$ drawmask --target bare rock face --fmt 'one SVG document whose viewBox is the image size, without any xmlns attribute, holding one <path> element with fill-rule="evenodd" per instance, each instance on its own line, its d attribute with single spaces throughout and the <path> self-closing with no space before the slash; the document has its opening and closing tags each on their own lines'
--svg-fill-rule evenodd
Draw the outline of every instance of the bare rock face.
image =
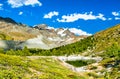
<svg viewBox="0 0 120 79">
<path fill-rule="evenodd" d="M 68 29 L 64 31 L 64 34 L 66 34 L 68 38 L 69 37 L 75 37 L 75 34 L 71 32 L 70 33 L 70 29 L 69 31 Z"/>
<path fill-rule="evenodd" d="M 9 23 L 17 24 L 17 22 L 16 22 L 12 19 L 8 17 L 6 18 L 0 17 L 0 21 L 3 21 Z"/>
<path fill-rule="evenodd" d="M 13 47 L 12 48 L 16 47 L 19 48 L 24 48 L 24 46 L 27 46 L 29 48 L 33 48 L 50 49 L 56 47 L 57 47 L 68 44 L 73 43 L 80 40 L 81 38 L 85 38 L 84 37 L 80 37 L 75 35 L 75 34 L 71 32 L 67 29 L 60 28 L 56 29 L 51 29 L 49 28 L 48 30 L 48 26 L 46 24 L 42 24 L 36 25 L 32 27 L 29 26 L 21 23 L 17 23 L 13 20 L 10 18 L 4 18 L 0 17 L 0 40 L 6 40 L 17 41 L 18 43 L 14 45 L 13 44 L 15 43 L 12 43 Z M 2 41 L 0 45 L 0 48 L 5 48 L 7 44 L 8 45 L 9 45 L 8 41 L 7 42 L 7 43 Z M 8 47 L 9 49 L 9 46 Z"/>
<path fill-rule="evenodd" d="M 47 29 L 47 25 L 45 24 L 38 24 L 40 25 L 35 25 L 34 28 L 41 30 L 46 30 Z"/>
</svg>

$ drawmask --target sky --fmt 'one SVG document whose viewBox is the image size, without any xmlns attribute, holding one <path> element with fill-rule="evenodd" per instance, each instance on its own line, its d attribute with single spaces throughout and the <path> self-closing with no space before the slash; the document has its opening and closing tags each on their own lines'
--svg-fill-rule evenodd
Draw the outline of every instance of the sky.
<svg viewBox="0 0 120 79">
<path fill-rule="evenodd" d="M 78 35 L 89 35 L 94 34 L 97 32 L 104 30 L 117 24 L 120 24 L 120 0 L 0 0 L 0 16 L 3 17 L 9 17 L 18 22 L 32 26 L 39 24 L 46 24 L 50 27 L 55 28 L 64 28 L 68 29 Z"/>
</svg>

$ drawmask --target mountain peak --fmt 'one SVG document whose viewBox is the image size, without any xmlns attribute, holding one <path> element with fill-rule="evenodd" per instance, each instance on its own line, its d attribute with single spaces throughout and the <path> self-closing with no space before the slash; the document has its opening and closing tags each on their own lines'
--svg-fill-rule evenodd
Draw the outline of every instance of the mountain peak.
<svg viewBox="0 0 120 79">
<path fill-rule="evenodd" d="M 44 30 L 48 28 L 49 27 L 45 24 L 41 24 L 33 26 L 35 28 L 40 30 Z"/>
<path fill-rule="evenodd" d="M 17 22 L 12 19 L 8 17 L 4 18 L 5 17 L 0 17 L 0 21 L 4 21 L 8 23 L 17 24 Z"/>
<path fill-rule="evenodd" d="M 22 44 L 18 44 L 21 48 L 25 46 L 27 46 L 29 48 L 36 48 L 37 45 L 37 48 L 46 49 L 48 49 L 64 45 L 72 43 L 77 41 L 82 37 L 79 37 L 75 35 L 67 29 L 61 28 L 47 28 L 49 27 L 45 24 L 39 24 L 32 27 L 30 27 L 26 25 L 21 23 L 17 23 L 13 20 L 10 18 L 4 18 L 0 17 L 0 36 L 1 34 L 0 39 L 3 40 L 9 40 L 22 42 Z"/>
</svg>

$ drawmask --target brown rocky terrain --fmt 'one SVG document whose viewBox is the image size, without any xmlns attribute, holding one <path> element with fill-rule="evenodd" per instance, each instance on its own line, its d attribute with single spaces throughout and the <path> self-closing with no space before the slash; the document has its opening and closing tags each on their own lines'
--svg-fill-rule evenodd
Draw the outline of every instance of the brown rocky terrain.
<svg viewBox="0 0 120 79">
<path fill-rule="evenodd" d="M 19 46 L 19 43 L 18 46 L 22 47 L 27 46 L 29 48 L 39 48 L 48 49 L 64 45 L 68 44 L 73 43 L 80 40 L 81 39 L 85 38 L 87 36 L 77 36 L 73 33 L 71 32 L 67 29 L 60 28 L 56 29 L 49 29 L 47 25 L 46 24 L 42 24 L 36 25 L 32 27 L 29 26 L 24 24 L 15 22 L 15 21 L 10 18 L 4 18 L 0 17 L 0 39 L 3 40 L 10 40 L 14 41 L 21 42 Z"/>
</svg>

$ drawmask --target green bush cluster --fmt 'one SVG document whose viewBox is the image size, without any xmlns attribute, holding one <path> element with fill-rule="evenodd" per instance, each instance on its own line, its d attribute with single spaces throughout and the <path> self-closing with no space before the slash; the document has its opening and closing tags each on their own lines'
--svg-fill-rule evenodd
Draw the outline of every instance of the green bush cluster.
<svg viewBox="0 0 120 79">
<path fill-rule="evenodd" d="M 87 49 L 91 50 L 93 47 L 93 40 L 92 36 L 90 37 L 89 37 L 85 39 L 75 43 L 63 46 L 55 48 L 48 50 L 34 48 L 30 49 L 26 48 L 28 47 L 24 47 L 24 49 L 20 50 L 15 50 L 11 49 L 6 51 L 3 51 L 2 54 L 4 52 L 5 54 L 12 55 L 27 56 L 33 55 L 48 56 L 54 56 L 55 54 L 55 56 L 70 55 L 75 54 L 79 54 L 87 50 Z M 2 49 L 0 50 L 1 51 L 2 51 Z"/>
<path fill-rule="evenodd" d="M 76 67 L 79 67 L 88 65 L 96 62 L 95 60 L 78 60 L 74 61 L 65 61 L 68 63 Z"/>
<path fill-rule="evenodd" d="M 116 43 L 112 44 L 109 48 L 106 49 L 104 53 L 102 53 L 102 57 L 104 58 L 102 62 L 101 60 L 101 65 L 105 66 L 103 67 L 107 67 L 111 66 L 112 70 L 110 72 L 106 72 L 104 77 L 107 79 L 119 79 L 120 77 L 119 73 L 120 75 L 119 69 L 120 71 L 120 47 L 118 43 Z"/>
<path fill-rule="evenodd" d="M 25 56 L 29 56 L 33 54 L 31 53 L 30 53 L 29 49 L 27 47 L 23 47 L 25 48 L 21 50 L 15 50 L 11 49 L 6 51 L 5 53 L 4 51 L 4 54 L 13 55 Z"/>
<path fill-rule="evenodd" d="M 5 34 L 0 32 L 0 39 L 3 40 L 11 40 L 13 39 L 9 36 Z"/>
<path fill-rule="evenodd" d="M 120 59 L 120 47 L 118 43 L 116 43 L 112 44 L 109 48 L 107 48 L 103 54 L 104 58 L 111 58 Z"/>
<path fill-rule="evenodd" d="M 29 49 L 30 53 L 34 54 L 32 55 L 37 55 L 50 56 L 54 55 L 58 56 L 63 55 L 67 55 L 78 54 L 82 53 L 82 52 L 87 50 L 88 49 L 92 49 L 93 47 L 93 40 L 92 36 L 91 36 L 87 38 L 78 42 L 71 44 L 59 47 L 48 50 L 36 49 Z"/>
</svg>

